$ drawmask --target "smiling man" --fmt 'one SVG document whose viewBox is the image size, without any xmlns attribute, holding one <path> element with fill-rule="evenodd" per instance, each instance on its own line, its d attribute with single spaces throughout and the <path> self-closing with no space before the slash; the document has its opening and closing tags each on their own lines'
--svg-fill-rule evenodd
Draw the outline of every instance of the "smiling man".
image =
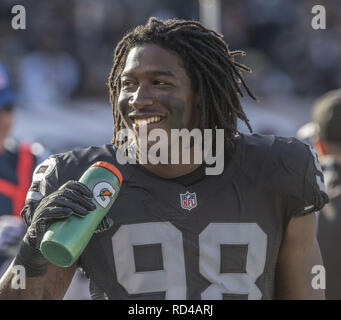
<svg viewBox="0 0 341 320">
<path fill-rule="evenodd" d="M 118 95 L 117 109 L 121 117 L 125 128 L 132 130 L 132 135 L 138 139 L 132 139 L 138 147 L 138 152 L 139 163 L 143 163 L 148 170 L 163 178 L 171 178 L 191 172 L 196 165 L 202 163 L 204 149 L 200 127 L 200 118 L 199 93 L 193 90 L 192 82 L 186 72 L 179 56 L 175 53 L 154 44 L 147 43 L 131 49 L 126 59 L 125 67 L 120 78 L 121 89 Z M 166 146 L 166 156 L 160 161 L 163 165 L 155 166 L 156 161 L 147 161 L 152 158 L 151 149 L 163 151 Z M 196 162 L 190 160 L 193 155 L 195 146 L 199 148 L 200 159 Z M 195 144 L 189 136 L 194 130 L 198 130 L 192 135 L 194 140 L 200 133 L 200 142 Z M 189 153 L 187 166 L 184 154 L 187 149 Z M 179 154 L 176 161 L 172 162 L 172 158 L 174 154 Z M 156 139 L 149 139 L 153 133 Z M 151 148 L 157 144 L 161 148 Z M 187 144 L 183 136 L 188 138 Z M 220 142 L 224 146 L 223 138 Z M 120 136 L 116 132 L 115 137 Z M 181 162 L 182 166 L 176 165 Z M 144 151 L 142 145 L 146 147 Z M 221 153 L 223 159 L 224 154 Z"/>
<path fill-rule="evenodd" d="M 315 210 L 319 210 L 328 199 L 324 190 L 323 177 L 315 156 L 308 146 L 293 138 L 238 134 L 237 118 L 249 125 L 238 98 L 242 95 L 241 84 L 253 98 L 242 77 L 241 70 L 250 70 L 235 61 L 233 57 L 242 51 L 230 51 L 220 35 L 194 21 L 170 20 L 160 21 L 152 17 L 146 25 L 137 27 L 123 38 L 116 48 L 113 67 L 109 77 L 110 99 L 113 107 L 114 133 L 112 144 L 75 151 L 53 156 L 36 169 L 32 185 L 22 214 L 29 227 L 18 255 L 0 282 L 0 299 L 59 299 L 63 297 L 77 267 L 81 267 L 90 279 L 90 290 L 94 299 L 322 299 L 325 292 L 312 289 L 312 267 L 323 264 L 315 237 Z M 123 184 L 119 196 L 75 265 L 64 269 L 49 265 L 38 249 L 46 228 L 57 219 L 64 219 L 73 214 L 83 216 L 93 209 L 92 194 L 83 184 L 76 182 L 87 168 L 96 161 L 107 161 L 115 165 L 123 174 Z M 174 129 L 212 130 L 213 146 L 216 142 L 216 128 L 224 131 L 224 143 L 217 145 L 218 151 L 224 153 L 224 171 L 218 175 L 205 175 L 206 163 L 142 163 L 121 165 L 116 158 L 116 153 L 122 143 L 118 134 L 125 129 L 133 130 L 137 147 L 146 142 L 141 135 L 143 130 L 151 133 L 153 129 L 161 129 L 168 137 Z M 25 266 L 27 277 L 25 289 L 13 289 L 11 285 L 17 264 Z M 150 140 L 147 149 L 151 149 L 157 143 Z M 167 148 L 174 153 L 171 143 L 167 140 Z"/>
</svg>

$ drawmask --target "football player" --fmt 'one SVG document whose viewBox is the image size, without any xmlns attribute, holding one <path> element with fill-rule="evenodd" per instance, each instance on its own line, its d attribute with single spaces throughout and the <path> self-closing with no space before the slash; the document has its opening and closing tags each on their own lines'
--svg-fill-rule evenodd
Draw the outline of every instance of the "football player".
<svg viewBox="0 0 341 320">
<path fill-rule="evenodd" d="M 36 169 L 22 214 L 28 226 L 20 251 L 0 282 L 0 299 L 62 299 L 76 269 L 80 267 L 90 279 L 90 289 L 94 299 L 323 299 L 324 291 L 312 287 L 312 267 L 323 264 L 315 236 L 315 210 L 319 210 L 328 200 L 323 183 L 323 177 L 315 155 L 308 146 L 293 138 L 238 134 L 237 118 L 249 124 L 240 103 L 241 85 L 253 97 L 240 72 L 248 69 L 234 60 L 234 56 L 242 51 L 230 51 L 222 36 L 194 21 L 172 20 L 161 21 L 151 17 L 146 25 L 139 26 L 125 36 L 117 46 L 109 79 L 110 99 L 113 107 L 114 125 L 114 136 L 111 144 L 74 151 L 52 156 Z M 44 233 L 51 222 L 67 218 L 71 215 L 86 216 L 94 207 L 91 190 L 77 181 L 89 166 L 98 160 L 113 163 L 123 175 L 123 184 L 118 198 L 77 262 L 70 267 L 63 269 L 49 264 L 38 249 Z M 133 130 L 139 136 L 143 129 L 163 129 L 169 136 L 172 129 L 224 129 L 225 143 L 216 147 L 224 152 L 225 165 L 222 174 L 206 175 L 206 164 L 192 161 L 188 164 L 147 163 L 121 164 L 116 158 L 119 145 L 118 133 L 125 128 Z M 27 274 L 26 289 L 14 289 L 10 286 L 14 276 L 13 267 L 23 264 Z M 149 150 L 155 145 L 149 142 Z"/>
<path fill-rule="evenodd" d="M 341 194 L 340 190 L 341 186 L 341 129 L 340 125 L 341 121 L 341 89 L 336 89 L 328 92 L 322 96 L 314 103 L 312 115 L 312 122 L 307 124 L 299 130 L 298 135 L 304 138 L 310 138 L 318 154 L 322 167 L 326 181 L 326 185 L 330 201 L 323 209 L 318 216 L 318 228 L 317 238 L 320 246 L 324 264 L 326 269 L 326 298 L 333 300 L 341 300 L 341 279 L 339 275 L 339 271 L 341 267 L 341 259 L 339 252 L 338 244 L 341 243 Z"/>
</svg>

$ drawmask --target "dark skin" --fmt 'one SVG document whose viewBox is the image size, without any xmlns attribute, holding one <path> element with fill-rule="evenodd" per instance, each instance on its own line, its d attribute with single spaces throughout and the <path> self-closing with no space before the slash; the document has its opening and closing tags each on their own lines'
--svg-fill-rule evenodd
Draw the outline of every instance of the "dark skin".
<svg viewBox="0 0 341 320">
<path fill-rule="evenodd" d="M 122 79 L 123 86 L 120 93 L 119 105 L 129 127 L 133 128 L 133 117 L 129 114 L 152 115 L 158 115 L 163 117 L 162 122 L 150 125 L 148 129 L 161 127 L 169 133 L 171 128 L 193 128 L 199 125 L 200 113 L 198 107 L 199 102 L 197 96 L 193 92 L 190 80 L 179 56 L 171 51 L 162 48 L 156 45 L 148 44 L 131 49 L 126 62 Z M 316 218 L 314 214 L 301 217 L 294 217 L 290 221 L 282 241 L 277 260 L 275 295 L 275 299 L 324 299 L 324 290 L 314 290 L 311 283 L 313 277 L 311 273 L 313 265 L 322 265 L 322 259 L 316 239 Z M 76 265 L 64 269 L 54 266 L 50 266 L 47 275 L 34 278 L 27 278 L 26 289 L 12 289 L 11 282 L 15 275 L 10 266 L 6 273 L 0 280 L 0 299 L 62 299 L 64 296 L 76 270 Z M 183 175 L 196 169 L 198 165 L 193 164 L 185 165 L 154 165 L 146 164 L 146 169 L 163 178 L 170 178 Z"/>
<path fill-rule="evenodd" d="M 199 103 L 199 99 L 197 94 L 193 92 L 191 81 L 186 71 L 183 66 L 182 59 L 175 53 L 154 44 L 146 44 L 133 48 L 128 54 L 124 69 L 121 76 L 121 90 L 118 102 L 118 106 L 123 115 L 130 129 L 136 129 L 137 133 L 139 132 L 139 126 L 134 126 L 134 120 L 138 118 L 144 118 L 152 116 L 161 116 L 161 122 L 146 125 L 148 134 L 151 129 L 158 128 L 165 130 L 170 140 L 171 134 L 171 129 L 179 129 L 186 128 L 190 130 L 199 126 L 200 116 Z M 151 172 L 163 178 L 172 178 L 184 175 L 193 171 L 200 165 L 197 164 L 185 164 L 179 165 L 175 164 L 159 164 L 157 165 L 145 164 L 145 168 Z M 154 143 L 150 142 L 147 145 L 149 149 Z M 181 158 L 181 145 L 180 147 L 180 160 Z"/>
<path fill-rule="evenodd" d="M 11 264 L 1 279 L 0 284 L 0 300 L 61 300 L 65 295 L 77 268 L 76 264 L 73 265 L 67 268 L 61 268 L 54 265 L 49 265 L 48 270 L 46 275 L 32 278 L 28 277 L 26 279 L 26 289 L 13 289 L 11 285 L 16 273 L 12 268 L 12 264 Z"/>
</svg>

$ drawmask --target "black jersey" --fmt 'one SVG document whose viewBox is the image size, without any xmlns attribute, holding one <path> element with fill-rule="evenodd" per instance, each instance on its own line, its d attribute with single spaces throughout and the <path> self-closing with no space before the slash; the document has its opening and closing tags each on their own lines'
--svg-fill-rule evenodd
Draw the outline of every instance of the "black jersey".
<svg viewBox="0 0 341 320">
<path fill-rule="evenodd" d="M 96 161 L 107 161 L 117 166 L 123 176 L 123 183 L 119 196 L 108 214 L 114 221 L 113 227 L 107 231 L 94 234 L 79 260 L 79 264 L 90 279 L 94 297 L 106 297 L 113 299 L 274 299 L 274 287 L 275 269 L 279 250 L 288 222 L 292 216 L 306 214 L 321 208 L 327 200 L 323 187 L 323 177 L 316 158 L 308 146 L 294 139 L 269 136 L 251 135 L 235 138 L 235 151 L 226 163 L 222 174 L 198 179 L 192 184 L 181 184 L 176 181 L 162 179 L 150 173 L 139 165 L 121 165 L 117 163 L 113 145 L 93 147 L 50 157 L 36 172 L 40 172 L 38 183 L 31 191 L 30 199 L 36 201 L 71 179 L 77 180 L 88 167 Z"/>
<path fill-rule="evenodd" d="M 325 177 L 327 189 L 330 201 L 320 212 L 318 222 L 318 231 L 317 236 L 321 251 L 322 256 L 326 270 L 326 299 L 339 300 L 341 299 L 341 280 L 340 276 L 341 262 L 341 258 L 339 250 L 339 245 L 341 242 L 341 163 L 330 157 L 324 162 L 323 169 Z"/>
</svg>

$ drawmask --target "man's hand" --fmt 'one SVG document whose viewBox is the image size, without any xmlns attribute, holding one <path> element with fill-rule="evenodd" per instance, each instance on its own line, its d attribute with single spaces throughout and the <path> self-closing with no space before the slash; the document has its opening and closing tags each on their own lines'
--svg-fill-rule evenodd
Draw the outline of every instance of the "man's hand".
<svg viewBox="0 0 341 320">
<path fill-rule="evenodd" d="M 92 193 L 84 184 L 74 181 L 69 181 L 56 191 L 41 199 L 40 202 L 31 202 L 26 204 L 21 214 L 25 221 L 29 227 L 16 257 L 6 272 L 0 280 L 0 299 L 60 299 L 63 297 L 76 269 L 76 264 L 69 268 L 61 268 L 51 265 L 48 266 L 48 262 L 41 253 L 39 249 L 41 241 L 46 231 L 51 224 L 56 221 L 65 219 L 74 214 L 78 216 L 83 217 L 96 208 L 95 204 L 91 201 L 93 197 Z M 13 267 L 21 264 L 25 269 L 27 278 L 25 289 L 13 289 L 12 282 L 16 272 L 13 272 Z"/>
<path fill-rule="evenodd" d="M 29 227 L 23 240 L 38 250 L 43 237 L 46 231 L 51 224 L 56 221 L 65 219 L 69 217 L 73 214 L 82 217 L 86 216 L 88 213 L 96 208 L 95 204 L 91 201 L 94 196 L 87 186 L 77 181 L 68 181 L 56 191 L 43 198 L 39 203 L 33 212 L 33 216 L 31 210 L 23 210 L 21 214 Z"/>
</svg>

